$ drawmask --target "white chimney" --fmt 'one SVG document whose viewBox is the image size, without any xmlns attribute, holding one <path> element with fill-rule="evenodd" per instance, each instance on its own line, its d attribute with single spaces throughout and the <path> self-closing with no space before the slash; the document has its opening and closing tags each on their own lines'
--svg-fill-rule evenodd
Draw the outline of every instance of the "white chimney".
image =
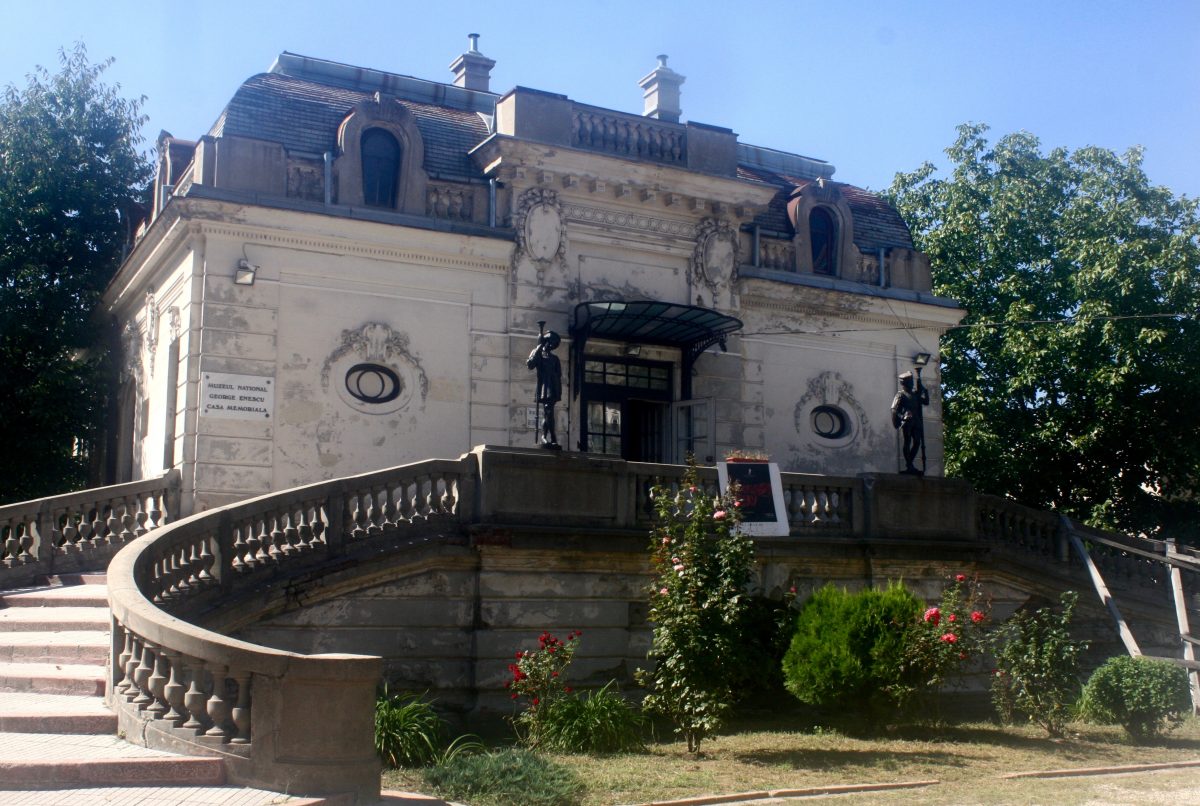
<svg viewBox="0 0 1200 806">
<path fill-rule="evenodd" d="M 685 80 L 684 76 L 667 67 L 667 54 L 658 55 L 658 66 L 650 73 L 640 80 L 639 84 L 644 91 L 644 115 L 666 121 L 678 123 L 681 114 L 680 99 L 680 87 Z"/>
<path fill-rule="evenodd" d="M 479 52 L 478 47 L 479 34 L 473 33 L 468 35 L 470 44 L 467 52 L 459 56 L 451 63 L 450 68 L 454 74 L 453 84 L 470 90 L 489 91 L 490 71 L 497 63 Z"/>
</svg>

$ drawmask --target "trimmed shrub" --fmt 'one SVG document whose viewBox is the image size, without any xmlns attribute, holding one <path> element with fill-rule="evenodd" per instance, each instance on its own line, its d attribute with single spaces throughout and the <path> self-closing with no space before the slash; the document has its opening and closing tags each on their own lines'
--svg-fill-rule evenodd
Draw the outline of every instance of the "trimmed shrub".
<svg viewBox="0 0 1200 806">
<path fill-rule="evenodd" d="M 385 685 L 377 697 L 375 712 L 375 748 L 382 761 L 389 767 L 418 767 L 430 763 L 437 757 L 446 732 L 444 724 L 430 703 L 415 695 L 399 694 L 389 694 Z"/>
<path fill-rule="evenodd" d="M 1085 718 L 1103 724 L 1120 724 L 1135 742 L 1152 739 L 1179 725 L 1192 708 L 1189 678 L 1185 669 L 1168 661 L 1144 657 L 1121 656 L 1110 659 L 1093 673 L 1084 689 L 1080 710 Z"/>
<path fill-rule="evenodd" d="M 829 584 L 818 590 L 802 607 L 796 621 L 796 629 L 783 663 L 785 684 L 789 692 L 806 704 L 848 710 L 876 718 L 895 708 L 909 687 L 904 685 L 903 661 L 908 634 L 919 617 L 925 605 L 901 583 L 892 583 L 884 590 L 869 588 L 853 594 Z"/>
<path fill-rule="evenodd" d="M 575 753 L 606 754 L 640 749 L 643 745 L 642 732 L 645 720 L 641 713 L 629 704 L 615 688 L 615 681 L 611 681 L 602 688 L 589 694 L 559 699 L 553 702 L 543 715 L 541 746 L 547 749 Z"/>
<path fill-rule="evenodd" d="M 524 749 L 512 748 L 495 752 L 476 755 L 463 755 L 422 771 L 426 781 L 442 798 L 470 803 L 474 806 L 572 806 L 578 802 L 584 785 L 567 766 L 552 762 Z"/>
<path fill-rule="evenodd" d="M 1023 714 L 1031 721 L 1041 726 L 1053 737 L 1062 736 L 1079 694 L 1079 659 L 1089 642 L 1072 640 L 1068 627 L 1078 597 L 1073 591 L 1066 591 L 1060 598 L 1061 609 L 1041 608 L 1034 613 L 1018 611 L 996 631 L 994 652 L 997 665 L 992 684 L 993 701 L 1003 722 L 1011 722 L 1017 713 Z"/>
</svg>

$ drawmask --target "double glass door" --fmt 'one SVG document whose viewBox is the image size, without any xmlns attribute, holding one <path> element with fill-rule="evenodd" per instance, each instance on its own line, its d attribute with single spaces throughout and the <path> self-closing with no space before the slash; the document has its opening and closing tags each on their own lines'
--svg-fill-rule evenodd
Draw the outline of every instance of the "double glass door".
<svg viewBox="0 0 1200 806">
<path fill-rule="evenodd" d="M 669 363 L 589 356 L 585 360 L 581 394 L 583 415 L 582 421 L 581 448 L 590 452 L 617 456 L 632 461 L 661 462 L 670 461 L 670 406 L 672 399 L 672 367 Z"/>
</svg>

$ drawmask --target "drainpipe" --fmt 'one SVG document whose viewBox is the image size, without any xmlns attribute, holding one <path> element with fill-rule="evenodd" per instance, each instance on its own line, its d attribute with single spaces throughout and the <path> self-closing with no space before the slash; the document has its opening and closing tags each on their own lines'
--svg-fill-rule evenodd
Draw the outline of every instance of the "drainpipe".
<svg viewBox="0 0 1200 806">
<path fill-rule="evenodd" d="M 497 181 L 494 177 L 489 179 L 488 198 L 488 226 L 492 228 L 496 228 L 496 211 L 497 189 Z"/>
<path fill-rule="evenodd" d="M 324 205 L 327 207 L 331 205 L 332 195 L 332 168 L 333 156 L 332 152 L 328 151 L 324 153 Z"/>
<path fill-rule="evenodd" d="M 877 249 L 879 265 L 878 272 L 878 283 L 880 288 L 884 288 L 886 283 L 885 266 L 885 247 L 880 247 Z"/>
</svg>

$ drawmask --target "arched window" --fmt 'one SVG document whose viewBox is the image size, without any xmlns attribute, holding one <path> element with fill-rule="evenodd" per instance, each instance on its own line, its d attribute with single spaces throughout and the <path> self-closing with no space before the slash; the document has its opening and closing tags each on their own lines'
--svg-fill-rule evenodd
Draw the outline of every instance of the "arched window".
<svg viewBox="0 0 1200 806">
<path fill-rule="evenodd" d="M 812 268 L 814 274 L 836 276 L 837 272 L 836 260 L 837 240 L 836 224 L 831 214 L 825 208 L 817 206 L 812 209 L 809 216 L 809 224 L 812 255 Z"/>
<path fill-rule="evenodd" d="M 401 151 L 399 144 L 392 134 L 382 128 L 370 128 L 363 133 L 361 143 L 363 201 L 365 205 L 392 209 L 396 208 Z"/>
</svg>

